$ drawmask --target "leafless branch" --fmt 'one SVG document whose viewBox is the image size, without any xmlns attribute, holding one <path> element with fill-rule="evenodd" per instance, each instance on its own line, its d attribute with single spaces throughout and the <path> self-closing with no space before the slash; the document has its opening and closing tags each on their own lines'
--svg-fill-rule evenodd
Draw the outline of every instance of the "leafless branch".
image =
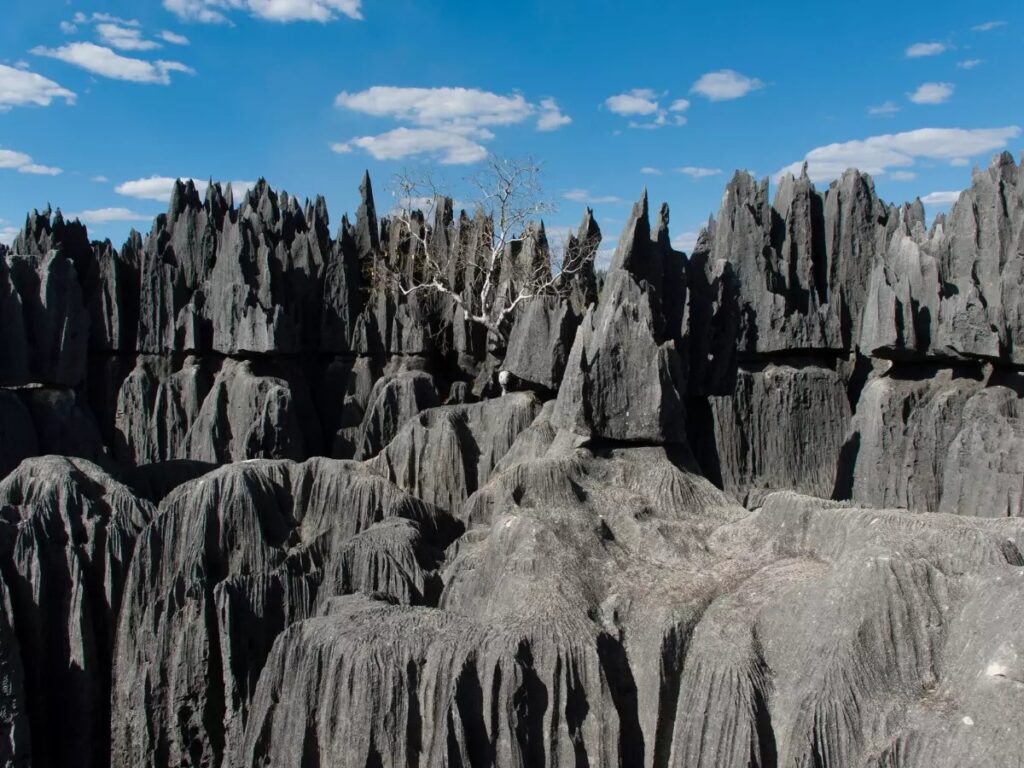
<svg viewBox="0 0 1024 768">
<path fill-rule="evenodd" d="M 572 278 L 590 267 L 597 249 L 596 244 L 582 243 L 570 235 L 556 260 L 538 219 L 554 208 L 544 200 L 538 165 L 532 161 L 491 157 L 469 184 L 478 193 L 472 203 L 479 238 L 459 233 L 454 242 L 449 242 L 447 232 L 452 201 L 442 195 L 441 188 L 429 173 L 404 172 L 393 179 L 394 210 L 389 219 L 389 252 L 380 256 L 373 265 L 373 284 L 388 287 L 407 297 L 419 293 L 436 293 L 447 297 L 462 310 L 468 320 L 484 327 L 506 342 L 514 312 L 524 303 L 539 297 L 564 295 L 571 288 Z"/>
</svg>

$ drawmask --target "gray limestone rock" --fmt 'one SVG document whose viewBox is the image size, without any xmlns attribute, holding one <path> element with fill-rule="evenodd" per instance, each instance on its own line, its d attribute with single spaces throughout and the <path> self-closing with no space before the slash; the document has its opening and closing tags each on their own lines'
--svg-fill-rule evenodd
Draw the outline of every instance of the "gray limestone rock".
<svg viewBox="0 0 1024 768">
<path fill-rule="evenodd" d="M 299 465 L 286 461 L 251 461 L 225 467 L 176 488 L 161 503 L 159 514 L 141 536 L 127 579 L 114 665 L 112 765 L 125 766 L 152 761 L 217 766 L 245 723 L 247 706 L 274 637 L 290 623 L 311 614 L 331 596 L 356 589 L 374 592 L 395 589 L 394 599 L 422 599 L 431 593 L 429 570 L 435 568 L 440 549 L 458 532 L 450 518 L 355 463 L 316 459 Z"/>
<path fill-rule="evenodd" d="M 844 382 L 834 370 L 816 365 L 770 364 L 740 368 L 733 395 L 709 398 L 713 422 L 713 445 L 692 444 L 698 459 L 710 477 L 721 480 L 722 487 L 748 506 L 759 506 L 764 495 L 774 490 L 790 490 L 825 498 L 830 496 L 834 486 L 840 450 L 849 427 L 851 415 Z"/>
<path fill-rule="evenodd" d="M 312 399 L 299 372 L 273 366 L 267 370 L 257 362 L 246 360 L 227 360 L 219 371 L 184 437 L 182 454 L 168 458 L 186 458 L 217 463 L 255 458 L 290 458 L 300 460 L 317 453 L 321 440 L 312 407 Z"/>
<path fill-rule="evenodd" d="M 34 423 L 31 414 L 16 391 L 0 390 L 0 477 L 5 476 L 19 465 L 22 460 L 39 454 L 38 440 Z"/>
<path fill-rule="evenodd" d="M 522 431 L 528 427 L 542 407 L 536 396 L 528 392 L 516 392 L 500 398 L 472 404 L 443 406 L 429 409 L 408 421 L 391 442 L 367 466 L 415 496 L 448 511 L 455 511 L 466 498 L 486 482 L 496 466 Z"/>
<path fill-rule="evenodd" d="M 0 762 L 12 768 L 28 768 L 32 765 L 31 756 L 31 737 L 20 647 L 13 623 L 13 613 L 9 594 L 6 585 L 0 580 Z"/>
<path fill-rule="evenodd" d="M 552 424 L 588 437 L 635 442 L 686 442 L 681 394 L 685 389 L 684 373 L 674 340 L 666 337 L 662 301 L 665 251 L 650 236 L 646 192 L 636 204 L 621 237 L 596 309 L 589 309 L 574 342 L 559 391 Z"/>
<path fill-rule="evenodd" d="M 379 453 L 396 435 L 404 423 L 425 409 L 437 406 L 439 402 L 434 380 L 428 373 L 421 371 L 407 371 L 391 376 L 385 376 L 377 380 L 370 394 L 367 410 L 360 426 L 354 459 L 360 461 L 371 458 Z"/>
<path fill-rule="evenodd" d="M 4 363 L 3 379 L 6 384 L 39 383 L 72 387 L 81 384 L 85 376 L 90 317 L 84 303 L 78 274 L 71 259 L 56 251 L 42 255 L 7 255 L 0 271 L 0 301 L 4 318 L 10 320 L 9 332 L 22 338 L 13 338 L 3 357 Z M 16 319 L 16 307 L 20 307 L 21 317 Z"/>
<path fill-rule="evenodd" d="M 0 507 L 3 511 L 4 544 L 2 574 L 7 586 L 23 666 L 33 766 L 103 766 L 108 764 L 110 724 L 109 715 L 111 661 L 114 651 L 114 634 L 121 603 L 124 583 L 137 535 L 153 516 L 155 510 L 93 464 L 79 459 L 47 457 L 26 460 L 0 483 Z"/>
</svg>

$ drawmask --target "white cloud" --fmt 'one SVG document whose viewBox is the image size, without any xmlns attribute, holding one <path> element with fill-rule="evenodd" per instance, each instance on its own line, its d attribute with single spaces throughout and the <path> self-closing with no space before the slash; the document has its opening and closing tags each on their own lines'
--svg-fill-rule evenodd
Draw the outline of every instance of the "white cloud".
<svg viewBox="0 0 1024 768">
<path fill-rule="evenodd" d="M 171 82 L 170 73 L 175 71 L 193 75 L 195 71 L 181 62 L 159 60 L 152 62 L 120 55 L 109 48 L 86 42 L 76 42 L 53 49 L 38 46 L 32 49 L 33 54 L 57 59 L 84 69 L 94 74 L 113 79 L 142 83 L 151 83 L 167 85 Z"/>
<path fill-rule="evenodd" d="M 341 15 L 357 20 L 362 20 L 362 0 L 163 0 L 164 8 L 184 20 L 208 23 L 228 23 L 228 13 L 235 10 L 247 11 L 253 17 L 276 22 L 312 21 L 324 23 L 335 20 Z"/>
<path fill-rule="evenodd" d="M 177 45 L 186 46 L 190 44 L 189 39 L 185 36 L 167 30 L 163 30 L 158 35 L 162 40 L 170 44 Z"/>
<path fill-rule="evenodd" d="M 176 178 L 174 177 L 151 176 L 144 178 L 127 181 L 116 186 L 115 191 L 122 195 L 139 199 L 155 200 L 166 204 L 170 199 Z M 235 195 L 242 193 L 255 186 L 255 181 L 232 181 L 227 183 L 221 182 L 223 188 L 230 184 Z M 195 178 L 191 178 L 201 195 L 206 193 L 207 181 Z M 188 177 L 180 177 L 183 181 L 187 181 Z"/>
<path fill-rule="evenodd" d="M 972 27 L 972 31 L 984 32 L 992 30 L 1006 25 L 1007 22 L 999 20 L 1001 21 L 991 21 L 979 24 Z"/>
<path fill-rule="evenodd" d="M 534 107 L 520 94 L 505 96 L 477 89 L 457 87 L 422 88 L 411 87 L 375 86 L 358 93 L 341 92 L 335 99 L 336 106 L 378 117 L 387 117 L 425 127 L 440 127 L 461 132 L 469 132 L 484 126 L 508 125 L 522 122 L 533 113 Z"/>
<path fill-rule="evenodd" d="M 462 133 L 441 129 L 400 127 L 379 135 L 357 137 L 343 143 L 333 143 L 330 148 L 336 153 L 349 153 L 354 146 L 362 149 L 378 160 L 397 160 L 416 155 L 427 155 L 438 158 L 441 163 L 451 165 L 476 163 L 488 156 L 486 148 Z"/>
<path fill-rule="evenodd" d="M 900 107 L 892 101 L 887 101 L 880 105 L 869 107 L 869 115 L 878 116 L 886 116 L 894 114 L 900 111 Z"/>
<path fill-rule="evenodd" d="M 67 214 L 67 219 L 78 219 L 87 224 L 99 224 L 113 222 L 140 221 L 149 221 L 153 219 L 152 215 L 137 213 L 123 207 L 108 207 Z"/>
<path fill-rule="evenodd" d="M 14 106 L 22 106 L 31 104 L 41 106 L 49 106 L 54 99 L 64 99 L 67 104 L 75 104 L 76 95 L 55 82 L 35 73 L 0 64 L 0 113 Z"/>
<path fill-rule="evenodd" d="M 105 176 L 101 175 L 91 176 L 91 181 L 98 183 L 106 183 L 110 180 Z"/>
<path fill-rule="evenodd" d="M 77 12 L 73 19 L 76 24 L 99 23 L 110 23 L 128 27 L 140 27 L 140 22 L 135 19 L 126 19 L 106 13 L 98 12 L 87 15 L 81 12 Z"/>
<path fill-rule="evenodd" d="M 888 173 L 888 178 L 894 181 L 911 181 L 917 178 L 916 172 L 896 170 Z"/>
<path fill-rule="evenodd" d="M 645 121 L 631 120 L 628 124 L 631 129 L 656 129 L 668 125 L 685 125 L 687 121 L 683 114 L 691 104 L 685 99 L 675 99 L 667 109 L 661 107 L 658 94 L 650 89 L 642 88 L 611 96 L 605 100 L 604 105 L 610 111 L 621 116 L 634 117 L 648 117 L 653 119 Z"/>
<path fill-rule="evenodd" d="M 605 101 L 605 105 L 610 111 L 623 116 L 643 116 L 655 114 L 660 110 L 656 95 L 652 89 L 634 89 L 628 92 L 608 97 Z"/>
<path fill-rule="evenodd" d="M 948 50 L 949 46 L 941 42 L 929 42 L 927 43 L 916 43 L 908 47 L 905 52 L 906 58 L 918 58 L 934 56 L 941 54 Z"/>
<path fill-rule="evenodd" d="M 921 105 L 935 105 L 945 103 L 952 95 L 954 91 L 954 85 L 949 83 L 930 83 L 921 84 L 914 92 L 908 94 L 908 97 L 911 102 Z"/>
<path fill-rule="evenodd" d="M 978 66 L 984 62 L 980 59 L 967 59 L 957 63 L 957 67 L 961 69 L 970 70 Z"/>
<path fill-rule="evenodd" d="M 331 145 L 332 151 L 344 153 L 360 147 L 377 159 L 399 159 L 416 155 L 428 155 L 439 158 L 443 164 L 469 164 L 483 159 L 488 154 L 481 142 L 495 138 L 491 128 L 521 123 L 538 114 L 537 130 L 550 131 L 571 122 L 571 118 L 562 114 L 555 100 L 547 97 L 535 106 L 519 94 L 502 95 L 473 88 L 453 87 L 420 88 L 414 87 L 375 86 L 357 93 L 340 92 L 335 99 L 335 106 L 375 117 L 389 118 L 414 127 L 402 126 L 378 135 L 358 137 Z"/>
<path fill-rule="evenodd" d="M 661 170 L 657 168 L 649 166 L 645 166 L 640 169 L 640 174 L 651 175 L 657 175 L 659 176 L 663 174 Z"/>
<path fill-rule="evenodd" d="M 562 113 L 555 99 L 551 98 L 547 98 L 540 101 L 540 114 L 537 123 L 537 130 L 542 131 L 553 131 L 572 122 L 572 118 Z"/>
<path fill-rule="evenodd" d="M 960 191 L 936 191 L 928 194 L 921 198 L 922 203 L 929 205 L 949 205 L 956 202 L 961 194 Z"/>
<path fill-rule="evenodd" d="M 694 179 L 699 179 L 720 174 L 722 169 L 690 166 L 687 166 L 676 169 L 679 173 L 689 176 Z"/>
<path fill-rule="evenodd" d="M 0 226 L 0 243 L 7 245 L 11 244 L 20 231 L 17 227 L 9 226 Z"/>
<path fill-rule="evenodd" d="M 563 194 L 563 198 L 573 202 L 584 203 L 592 205 L 601 204 L 612 204 L 622 202 L 619 197 L 610 195 L 600 196 L 591 195 L 588 190 L 579 188 L 569 190 Z"/>
<path fill-rule="evenodd" d="M 56 176 L 62 173 L 62 169 L 35 163 L 29 154 L 0 148 L 0 169 L 12 169 L 24 174 Z"/>
<path fill-rule="evenodd" d="M 1021 136 L 1021 130 L 1017 125 L 997 128 L 981 129 L 925 128 L 900 133 L 872 136 L 865 139 L 832 144 L 812 149 L 804 158 L 781 169 L 777 176 L 787 172 L 797 174 L 806 159 L 810 178 L 815 181 L 827 181 L 839 177 L 847 168 L 857 168 L 861 171 L 875 175 L 882 175 L 893 169 L 906 170 L 913 166 L 917 159 L 953 161 L 1003 149 L 1011 139 Z"/>
<path fill-rule="evenodd" d="M 72 34 L 76 33 L 78 28 L 74 23 L 66 21 L 61 21 L 59 24 L 60 31 L 65 34 Z"/>
<path fill-rule="evenodd" d="M 673 237 L 671 241 L 673 248 L 688 253 L 692 251 L 695 246 L 700 233 L 696 231 L 688 231 L 677 234 Z"/>
<path fill-rule="evenodd" d="M 704 74 L 693 84 L 691 91 L 713 101 L 733 100 L 745 96 L 752 91 L 764 88 L 764 83 L 759 79 L 749 77 L 730 69 L 726 69 Z"/>
<path fill-rule="evenodd" d="M 143 38 L 140 30 L 132 27 L 126 27 L 111 23 L 98 23 L 96 27 L 97 37 L 105 44 L 122 50 L 137 51 L 153 50 L 162 47 L 159 43 Z"/>
</svg>

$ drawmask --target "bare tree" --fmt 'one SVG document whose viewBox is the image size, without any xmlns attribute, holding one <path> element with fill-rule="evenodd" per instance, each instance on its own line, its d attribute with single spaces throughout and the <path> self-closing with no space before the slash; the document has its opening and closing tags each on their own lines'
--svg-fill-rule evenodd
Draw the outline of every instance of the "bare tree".
<svg viewBox="0 0 1024 768">
<path fill-rule="evenodd" d="M 435 230 L 444 224 L 445 207 L 453 204 L 430 173 L 405 172 L 394 177 L 392 193 L 397 203 L 388 225 L 390 237 L 399 239 L 404 259 L 378 258 L 372 267 L 374 284 L 390 287 L 405 295 L 430 292 L 446 296 L 462 309 L 466 317 L 507 341 L 513 315 L 519 306 L 538 297 L 563 295 L 572 288 L 572 278 L 590 267 L 598 244 L 581 242 L 569 235 L 560 248 L 551 249 L 538 218 L 554 208 L 545 200 L 539 177 L 539 166 L 531 160 L 511 160 L 492 156 L 469 184 L 476 196 L 464 206 L 473 209 L 481 236 L 470 243 L 447 243 Z"/>
</svg>

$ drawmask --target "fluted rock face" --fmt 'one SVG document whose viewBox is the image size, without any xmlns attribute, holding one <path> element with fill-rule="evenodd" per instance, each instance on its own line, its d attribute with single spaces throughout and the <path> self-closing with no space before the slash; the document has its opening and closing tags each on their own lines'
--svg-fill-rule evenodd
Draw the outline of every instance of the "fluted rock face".
<svg viewBox="0 0 1024 768">
<path fill-rule="evenodd" d="M 420 412 L 440 404 L 432 377 L 421 371 L 410 371 L 391 376 L 386 376 L 377 380 L 369 396 L 369 407 L 360 426 L 354 458 L 360 460 L 372 458 L 394 438 L 400 426 Z"/>
<path fill-rule="evenodd" d="M 457 528 L 450 518 L 354 463 L 317 459 L 302 464 L 262 461 L 231 465 L 178 487 L 163 500 L 157 517 L 141 536 L 127 579 L 114 671 L 113 764 L 126 766 L 144 763 L 217 765 L 245 723 L 247 706 L 275 636 L 291 623 L 310 615 L 331 596 L 356 591 L 387 594 L 403 602 L 424 602 L 437 592 L 431 572 Z"/>
<path fill-rule="evenodd" d="M 882 506 L 898 506 L 916 510 L 993 517 L 1024 515 L 1021 480 L 1024 454 L 1024 386 L 1019 375 L 985 380 L 970 371 L 941 371 L 933 376 L 894 368 L 891 372 L 871 378 L 863 390 L 844 450 L 840 477 L 849 485 L 843 491 L 858 502 Z"/>
<path fill-rule="evenodd" d="M 1010 645 L 1019 630 L 994 617 L 993 590 L 1010 606 L 1021 592 L 1020 521 L 908 515 L 895 511 L 856 509 L 787 492 L 769 495 L 759 512 L 748 513 L 657 448 L 566 451 L 554 444 L 498 473 L 465 505 L 467 510 L 487 509 L 449 558 L 439 607 L 403 607 L 359 597 L 333 599 L 277 636 L 256 686 L 244 731 L 232 753 L 235 765 L 535 765 L 546 762 L 595 765 L 924 765 L 1001 764 L 1019 748 L 1018 713 L 1017 658 Z"/>
<path fill-rule="evenodd" d="M 77 273 L 72 260 L 57 252 L 51 252 L 44 255 L 7 255 L 0 267 L 0 300 L 6 336 L 2 361 L 2 376 L 5 384 L 23 384 L 32 382 L 71 387 L 83 382 L 85 371 L 89 324 Z"/>
<path fill-rule="evenodd" d="M 710 398 L 711 420 L 702 436 L 715 441 L 714 446 L 707 446 L 702 455 L 709 458 L 705 468 L 723 487 L 749 506 L 757 506 L 765 494 L 773 490 L 791 490 L 825 498 L 832 496 L 840 452 L 850 418 L 850 409 L 844 383 L 840 375 L 832 369 L 815 365 L 768 364 L 758 369 L 741 369 L 733 396 Z"/>
<path fill-rule="evenodd" d="M 474 492 L 483 485 L 522 432 L 528 428 L 540 411 L 540 402 L 533 394 L 522 392 L 479 403 L 445 406 L 428 410 L 408 422 L 382 452 L 367 464 L 372 470 L 384 476 L 404 490 L 443 509 L 454 511 Z"/>
<path fill-rule="evenodd" d="M 18 642 L 8 650 L 20 653 L 31 738 L 32 765 L 41 766 L 106 766 L 109 752 L 110 667 L 125 578 L 137 534 L 153 516 L 154 508 L 91 463 L 54 457 L 29 459 L 0 483 L 0 507 L 3 511 L 3 577 L 10 594 L 8 621 L 13 616 Z"/>
</svg>

